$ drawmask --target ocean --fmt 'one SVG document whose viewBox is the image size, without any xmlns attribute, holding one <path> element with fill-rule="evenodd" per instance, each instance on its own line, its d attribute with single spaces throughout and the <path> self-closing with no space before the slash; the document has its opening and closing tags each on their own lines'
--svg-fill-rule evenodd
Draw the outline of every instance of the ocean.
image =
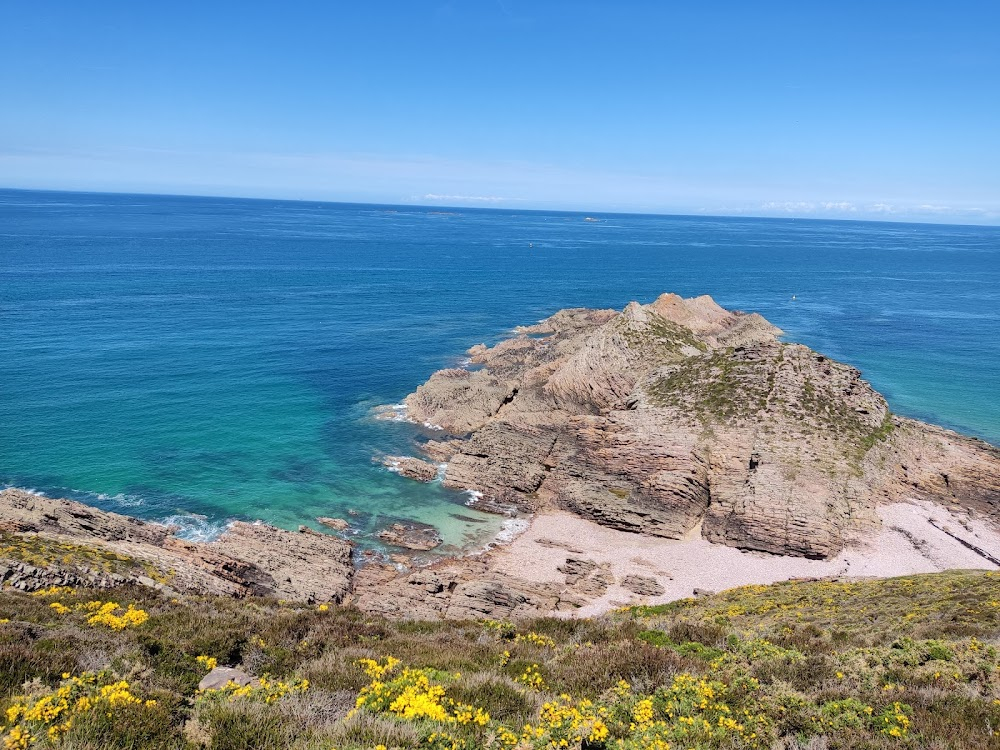
<svg viewBox="0 0 1000 750">
<path fill-rule="evenodd" d="M 190 539 L 211 538 L 231 519 L 260 519 L 290 529 L 326 516 L 351 517 L 363 545 L 373 545 L 372 532 L 394 519 L 415 519 L 439 526 L 450 549 L 485 544 L 501 529 L 501 519 L 471 510 L 465 494 L 402 479 L 372 460 L 383 454 L 410 454 L 425 426 L 374 419 L 375 407 L 397 403 L 438 368 L 459 365 L 468 346 L 499 341 L 516 325 L 532 323 L 564 307 L 622 307 L 631 300 L 650 301 L 663 292 L 713 296 L 723 307 L 760 312 L 794 340 L 857 367 L 898 412 L 1000 443 L 1000 227 L 411 207 L 162 196 L 0 191 L 0 485 L 22 487 L 149 519 L 170 520 Z"/>
</svg>

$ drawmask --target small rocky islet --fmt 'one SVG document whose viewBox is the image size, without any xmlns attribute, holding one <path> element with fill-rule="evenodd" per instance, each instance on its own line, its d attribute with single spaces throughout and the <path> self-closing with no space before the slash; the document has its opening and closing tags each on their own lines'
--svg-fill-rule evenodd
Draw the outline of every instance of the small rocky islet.
<svg viewBox="0 0 1000 750">
<path fill-rule="evenodd" d="M 440 427 L 442 435 L 419 445 L 425 458 L 393 456 L 383 462 L 405 477 L 472 491 L 478 508 L 504 514 L 568 513 L 611 529 L 664 540 L 698 537 L 717 545 L 789 557 L 827 559 L 879 532 L 879 505 L 907 501 L 929 502 L 976 519 L 994 520 L 1000 500 L 1000 450 L 981 441 L 894 414 L 856 369 L 780 339 L 781 331 L 757 314 L 726 311 L 707 296 L 687 299 L 667 293 L 648 305 L 632 302 L 623 310 L 565 309 L 490 348 L 479 344 L 468 352 L 473 368 L 440 370 L 405 400 L 408 419 Z M 215 543 L 194 543 L 176 538 L 170 528 L 12 489 L 0 492 L 0 580 L 24 591 L 70 585 L 109 587 L 133 583 L 170 592 L 273 597 L 291 601 L 348 603 L 366 612 L 397 618 L 469 619 L 569 612 L 584 605 L 614 582 L 608 567 L 588 558 L 585 537 L 566 550 L 558 581 L 533 582 L 496 568 L 491 552 L 416 567 L 382 564 L 354 566 L 350 541 L 303 527 L 295 533 L 262 524 L 236 523 Z M 386 543 L 426 551 L 441 542 L 432 529 L 400 522 L 382 531 Z M 656 596 L 664 590 L 657 578 L 631 575 L 620 584 L 639 596 Z M 345 530 L 343 519 L 321 519 L 331 529 Z M 58 554 L 68 548 L 91 549 L 89 556 Z"/>
</svg>

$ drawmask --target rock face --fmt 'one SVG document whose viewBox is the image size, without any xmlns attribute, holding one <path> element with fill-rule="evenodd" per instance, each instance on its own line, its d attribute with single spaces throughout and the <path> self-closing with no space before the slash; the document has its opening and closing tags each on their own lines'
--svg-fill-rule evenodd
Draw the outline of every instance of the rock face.
<svg viewBox="0 0 1000 750">
<path fill-rule="evenodd" d="M 9 553 L 0 553 L 0 580 L 28 591 L 52 585 L 86 584 L 105 587 L 130 582 L 170 590 L 235 596 L 262 595 L 298 601 L 341 601 L 349 590 L 353 572 L 350 542 L 315 532 L 290 532 L 263 524 L 234 523 L 219 540 L 209 543 L 188 542 L 175 537 L 170 528 L 107 512 L 72 501 L 51 499 L 13 489 L 0 492 L 0 531 L 13 539 Z M 17 559 L 16 550 L 22 546 L 33 547 L 35 538 L 42 546 L 46 542 L 70 543 L 93 548 L 78 553 L 76 561 L 73 554 L 29 564 Z M 104 564 L 112 565 L 114 569 L 102 570 Z"/>
<path fill-rule="evenodd" d="M 362 610 L 394 618 L 435 619 L 467 619 L 523 617 L 556 610 L 559 603 L 558 588 L 530 583 L 491 572 L 486 562 L 477 559 L 442 563 L 400 576 L 394 567 L 372 565 L 359 569 L 350 603 Z"/>
<path fill-rule="evenodd" d="M 699 526 L 705 539 L 741 548 L 808 557 L 829 557 L 877 525 L 876 503 L 913 497 L 963 505 L 988 514 L 1000 507 L 1000 452 L 988 444 L 890 414 L 885 400 L 853 369 L 801 346 L 779 341 L 780 331 L 758 315 L 726 311 L 707 296 L 689 299 L 666 293 L 651 304 L 630 303 L 623 311 L 566 309 L 493 347 L 477 346 L 467 352 L 478 369 L 439 371 L 405 401 L 410 419 L 438 426 L 451 435 L 424 445 L 433 460 L 447 462 L 444 485 L 479 492 L 479 506 L 492 511 L 564 508 L 613 528 L 677 539 Z"/>
</svg>

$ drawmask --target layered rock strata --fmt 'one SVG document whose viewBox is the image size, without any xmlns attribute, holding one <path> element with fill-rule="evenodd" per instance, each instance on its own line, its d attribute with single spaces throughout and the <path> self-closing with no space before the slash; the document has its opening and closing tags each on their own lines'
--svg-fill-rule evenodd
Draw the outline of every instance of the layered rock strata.
<svg viewBox="0 0 1000 750">
<path fill-rule="evenodd" d="M 648 306 L 632 302 L 622 311 L 565 309 L 491 348 L 479 344 L 467 352 L 475 368 L 438 371 L 405 400 L 410 419 L 437 425 L 450 436 L 423 445 L 431 460 L 448 462 L 443 481 L 449 487 L 477 492 L 479 506 L 491 511 L 538 511 L 557 506 L 616 529 L 677 539 L 697 528 L 709 541 L 776 554 L 826 558 L 877 527 L 876 503 L 913 497 L 954 504 L 992 515 L 1000 504 L 1000 452 L 986 443 L 891 414 L 885 401 L 855 370 L 800 345 L 781 342 L 781 331 L 756 314 L 726 311 L 706 296 L 689 299 L 666 293 Z"/>
<path fill-rule="evenodd" d="M 347 594 L 354 574 L 350 543 L 337 537 L 312 531 L 290 532 L 260 523 L 233 523 L 217 541 L 209 543 L 188 542 L 173 535 L 174 529 L 103 511 L 72 501 L 51 499 L 10 488 L 0 493 L 0 531 L 11 543 L 0 545 L 0 581 L 28 591 L 52 585 L 90 585 L 103 587 L 134 583 L 175 591 L 236 596 L 272 596 L 295 601 L 340 602 Z M 70 548 L 58 557 L 45 552 L 60 543 Z M 74 549 L 74 544 L 93 548 L 94 552 Z"/>
</svg>

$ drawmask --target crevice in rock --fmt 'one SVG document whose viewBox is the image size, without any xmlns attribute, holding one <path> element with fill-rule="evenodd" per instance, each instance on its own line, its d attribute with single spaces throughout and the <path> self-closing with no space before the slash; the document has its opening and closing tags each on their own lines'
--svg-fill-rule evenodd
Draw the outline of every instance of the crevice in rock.
<svg viewBox="0 0 1000 750">
<path fill-rule="evenodd" d="M 518 394 L 519 390 L 518 388 L 513 388 L 510 394 L 505 397 L 497 408 L 493 415 L 494 416 L 498 415 L 501 410 L 506 406 L 513 402 L 515 398 Z"/>
</svg>

